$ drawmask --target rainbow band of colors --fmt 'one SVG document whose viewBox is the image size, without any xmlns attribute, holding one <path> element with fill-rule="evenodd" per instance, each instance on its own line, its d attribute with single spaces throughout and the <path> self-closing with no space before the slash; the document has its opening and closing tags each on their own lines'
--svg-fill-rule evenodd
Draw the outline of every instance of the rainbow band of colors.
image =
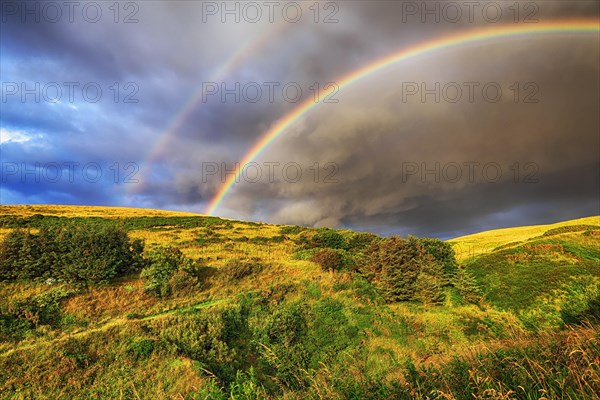
<svg viewBox="0 0 600 400">
<path fill-rule="evenodd" d="M 337 80 L 338 89 L 341 90 L 369 76 L 397 63 L 430 53 L 442 50 L 474 44 L 480 42 L 525 36 L 551 34 L 584 33 L 600 33 L 600 21 L 596 19 L 573 19 L 550 22 L 479 29 L 432 40 L 407 48 L 378 60 Z M 240 162 L 241 167 L 235 175 L 230 175 L 220 188 L 211 201 L 205 213 L 209 215 L 213 215 L 235 183 L 241 176 L 244 166 L 250 163 L 290 126 L 300 118 L 319 104 L 311 99 L 301 104 L 274 124 L 254 145 L 246 154 Z M 329 95 L 334 88 L 323 90 L 319 98 Z"/>
<path fill-rule="evenodd" d="M 198 88 L 173 117 L 165 129 L 154 142 L 147 154 L 143 157 L 143 161 L 139 177 L 141 181 L 147 181 L 146 177 L 151 171 L 151 167 L 153 163 L 172 139 L 176 136 L 178 130 L 185 121 L 204 104 L 205 89 L 204 84 Z M 245 60 L 258 52 L 268 43 L 271 38 L 280 36 L 284 30 L 288 28 L 289 24 L 283 24 L 279 23 L 274 28 L 262 31 L 256 38 L 247 38 L 244 45 L 236 49 L 225 62 L 217 67 L 205 82 L 220 82 L 244 64 Z M 135 194 L 144 185 L 129 185 L 126 190 L 127 193 Z"/>
</svg>

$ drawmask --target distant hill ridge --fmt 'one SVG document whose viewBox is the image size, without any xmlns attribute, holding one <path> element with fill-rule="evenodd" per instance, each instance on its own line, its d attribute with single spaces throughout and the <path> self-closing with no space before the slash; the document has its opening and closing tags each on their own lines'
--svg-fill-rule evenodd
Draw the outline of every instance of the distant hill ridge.
<svg viewBox="0 0 600 400">
<path fill-rule="evenodd" d="M 510 247 L 534 238 L 543 235 L 550 230 L 560 234 L 559 228 L 575 226 L 581 226 L 581 230 L 591 227 L 596 227 L 600 230 L 600 216 L 592 216 L 544 225 L 525 226 L 505 228 L 481 232 L 456 238 L 449 240 L 454 246 L 456 256 L 459 261 L 470 257 L 488 253 L 500 247 Z"/>
</svg>

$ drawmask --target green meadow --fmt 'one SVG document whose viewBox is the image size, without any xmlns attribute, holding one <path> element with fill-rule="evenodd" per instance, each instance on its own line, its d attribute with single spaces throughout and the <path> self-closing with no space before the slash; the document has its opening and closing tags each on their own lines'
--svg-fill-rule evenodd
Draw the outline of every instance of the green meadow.
<svg viewBox="0 0 600 400">
<path fill-rule="evenodd" d="M 471 235 L 445 242 L 426 238 L 383 238 L 370 233 L 246 222 L 193 214 L 126 208 L 56 206 L 0 206 L 0 399 L 264 399 L 595 399 L 600 391 L 600 222 L 599 216 L 542 226 L 510 228 Z"/>
</svg>

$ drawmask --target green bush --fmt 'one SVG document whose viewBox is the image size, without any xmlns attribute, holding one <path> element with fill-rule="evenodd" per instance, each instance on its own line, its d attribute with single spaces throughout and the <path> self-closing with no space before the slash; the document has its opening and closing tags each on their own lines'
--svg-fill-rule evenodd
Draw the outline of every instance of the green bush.
<svg viewBox="0 0 600 400">
<path fill-rule="evenodd" d="M 298 234 L 306 230 L 307 228 L 300 226 L 282 226 L 280 229 L 280 234 L 283 235 Z"/>
<path fill-rule="evenodd" d="M 258 244 L 267 245 L 271 243 L 279 243 L 283 242 L 286 238 L 286 237 L 282 235 L 277 235 L 279 236 L 273 236 L 269 237 L 263 236 L 256 236 L 246 240 L 247 241 L 254 244 Z"/>
<path fill-rule="evenodd" d="M 61 307 L 60 302 L 72 296 L 75 292 L 62 287 L 58 287 L 50 290 L 27 298 L 15 300 L 8 303 L 5 309 L 0 311 L 3 316 L 5 321 L 9 321 L 13 318 L 25 321 L 32 327 L 36 327 L 40 325 L 49 325 L 55 327 L 60 325 L 62 317 Z"/>
<path fill-rule="evenodd" d="M 377 290 L 370 282 L 360 275 L 356 275 L 350 283 L 349 287 L 355 294 L 361 298 L 377 303 L 383 300 L 380 293 Z"/>
<path fill-rule="evenodd" d="M 139 360 L 148 358 L 152 353 L 154 351 L 155 341 L 151 339 L 145 338 L 136 338 L 129 343 L 127 352 L 128 351 L 135 359 Z"/>
<path fill-rule="evenodd" d="M 191 358 L 199 363 L 199 371 L 208 372 L 218 378 L 222 384 L 227 385 L 235 380 L 238 370 L 243 370 L 247 364 L 249 345 L 249 341 L 251 336 L 248 324 L 249 309 L 247 304 L 243 301 L 236 305 L 220 309 L 216 309 L 201 313 L 193 313 L 176 315 L 164 321 L 157 321 L 155 329 L 160 336 L 161 340 L 174 346 L 179 353 Z"/>
<path fill-rule="evenodd" d="M 348 250 L 353 251 L 362 251 L 369 247 L 373 242 L 383 239 L 376 234 L 365 232 L 351 232 L 347 239 L 348 245 Z"/>
<path fill-rule="evenodd" d="M 308 249 L 300 249 L 294 252 L 292 256 L 293 259 L 298 260 L 311 260 L 312 258 L 320 249 L 316 248 L 312 248 Z"/>
<path fill-rule="evenodd" d="M 347 245 L 342 234 L 332 229 L 328 228 L 320 228 L 317 232 L 310 240 L 310 247 L 315 248 L 347 249 Z"/>
<path fill-rule="evenodd" d="M 463 268 L 459 268 L 457 272 L 453 281 L 454 286 L 458 291 L 465 303 L 479 304 L 482 299 L 482 295 L 481 292 L 473 275 Z"/>
<path fill-rule="evenodd" d="M 99 225 L 67 223 L 63 226 L 42 227 L 37 235 L 17 229 L 7 235 L 0 246 L 0 280 L 8 281 L 36 279 L 60 279 L 67 282 L 79 284 L 87 284 L 106 283 L 117 277 L 138 271 L 142 265 L 143 243 L 138 240 L 131 242 L 126 232 L 114 225 L 103 224 Z"/>
<path fill-rule="evenodd" d="M 328 363 L 329 360 L 333 359 L 343 350 L 359 342 L 358 329 L 350 323 L 345 313 L 345 306 L 338 300 L 327 297 L 321 300 L 314 305 L 310 313 L 309 338 L 307 342 L 313 356 L 311 360 L 311 367 L 318 368 L 320 363 Z"/>
<path fill-rule="evenodd" d="M 17 342 L 25 338 L 35 326 L 28 320 L 19 318 L 4 312 L 0 313 L 0 342 Z"/>
<path fill-rule="evenodd" d="M 73 361 L 76 366 L 81 369 L 86 369 L 97 360 L 97 354 L 89 350 L 90 347 L 89 338 L 84 338 L 84 339 L 73 337 L 68 337 L 61 347 L 61 351 L 63 355 Z"/>
<path fill-rule="evenodd" d="M 427 303 L 438 303 L 444 299 L 443 287 L 446 282 L 443 265 L 428 252 L 427 248 L 419 239 L 412 237 L 405 239 L 395 236 L 386 239 L 373 242 L 365 252 L 365 263 L 360 267 L 360 271 L 366 279 L 373 283 L 387 301 L 391 302 L 417 300 Z"/>
<path fill-rule="evenodd" d="M 414 293 L 414 287 L 419 271 L 419 261 L 413 248 L 409 246 L 408 241 L 396 236 L 393 236 L 389 238 L 372 244 L 366 251 L 368 259 L 367 264 L 362 267 L 362 272 L 367 279 L 373 283 L 376 287 L 388 301 L 404 301 L 413 299 Z"/>
<path fill-rule="evenodd" d="M 259 355 L 257 370 L 264 376 L 272 376 L 280 384 L 275 387 L 267 386 L 270 390 L 275 391 L 283 389 L 297 391 L 306 390 L 309 386 L 313 376 L 326 365 L 336 365 L 341 353 L 359 344 L 362 339 L 356 326 L 351 323 L 346 315 L 345 306 L 337 300 L 329 298 L 322 298 L 312 304 L 302 300 L 293 303 L 281 304 L 276 307 L 263 310 L 264 315 L 256 316 L 260 322 L 255 329 L 255 351 Z"/>
<path fill-rule="evenodd" d="M 260 369 L 273 376 L 285 387 L 294 390 L 303 388 L 306 384 L 306 377 L 300 370 L 308 368 L 309 355 L 306 349 L 306 342 L 309 328 L 307 318 L 306 306 L 296 303 L 275 309 L 271 315 L 266 317 L 261 329 L 257 334 L 257 352 L 260 356 Z"/>
<path fill-rule="evenodd" d="M 418 242 L 423 246 L 427 254 L 431 255 L 436 262 L 440 263 L 443 267 L 444 278 L 446 283 L 455 276 L 458 271 L 457 268 L 457 264 L 453 247 L 448 243 L 435 238 L 417 238 Z"/>
<path fill-rule="evenodd" d="M 534 331 L 563 328 L 565 324 L 574 325 L 589 323 L 593 324 L 600 322 L 600 278 L 589 275 L 572 277 L 558 289 L 553 290 L 550 294 L 538 297 L 527 309 L 520 311 L 519 317 L 527 328 Z"/>
<path fill-rule="evenodd" d="M 337 250 L 327 248 L 326 249 L 322 249 L 317 252 L 312 256 L 311 261 L 312 261 L 320 265 L 321 269 L 325 271 L 338 271 L 344 268 L 343 262 L 343 258 Z"/>
<path fill-rule="evenodd" d="M 179 249 L 171 246 L 155 249 L 146 256 L 147 267 L 142 270 L 141 275 L 146 281 L 145 290 L 160 297 L 165 297 L 171 294 L 174 289 L 180 289 L 182 284 L 187 285 L 194 281 L 191 279 L 196 275 L 197 271 L 195 263 L 191 260 L 185 257 Z M 178 279 L 172 280 L 175 275 Z M 182 274 L 176 275 L 178 271 Z M 185 277 L 186 274 L 190 278 Z"/>
<path fill-rule="evenodd" d="M 441 303 L 446 298 L 442 286 L 442 281 L 436 273 L 431 272 L 435 271 L 438 264 L 432 263 L 426 263 L 425 266 L 419 274 L 415 282 L 415 293 L 413 297 L 414 299 L 427 304 L 431 303 L 432 304 Z"/>
</svg>

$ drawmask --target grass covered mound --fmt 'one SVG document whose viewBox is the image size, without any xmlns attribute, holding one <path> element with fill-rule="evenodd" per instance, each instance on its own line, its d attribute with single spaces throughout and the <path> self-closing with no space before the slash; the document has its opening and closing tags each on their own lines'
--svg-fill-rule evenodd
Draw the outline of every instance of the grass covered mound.
<svg viewBox="0 0 600 400">
<path fill-rule="evenodd" d="M 513 311 L 530 319 L 539 313 L 539 320 L 545 319 L 549 323 L 562 324 L 561 319 L 551 322 L 554 315 L 562 309 L 578 304 L 582 317 L 592 317 L 599 311 L 596 304 L 600 301 L 600 236 L 587 234 L 583 231 L 563 234 L 558 237 L 551 236 L 543 239 L 533 239 L 513 247 L 496 251 L 466 262 L 466 269 L 473 275 L 488 301 L 499 308 Z M 566 319 L 572 322 L 572 316 Z"/>
<path fill-rule="evenodd" d="M 598 316 L 600 312 L 600 242 L 593 225 L 579 221 L 543 230 L 534 229 L 517 240 L 508 239 L 485 254 L 458 263 L 451 243 L 425 238 L 382 238 L 370 233 L 273 225 L 151 211 L 145 216 L 140 210 L 37 206 L 4 207 L 0 222 L 0 398 L 40 398 L 184 398 L 188 399 L 331 398 L 337 399 L 422 398 L 593 398 L 600 390 Z"/>
</svg>

